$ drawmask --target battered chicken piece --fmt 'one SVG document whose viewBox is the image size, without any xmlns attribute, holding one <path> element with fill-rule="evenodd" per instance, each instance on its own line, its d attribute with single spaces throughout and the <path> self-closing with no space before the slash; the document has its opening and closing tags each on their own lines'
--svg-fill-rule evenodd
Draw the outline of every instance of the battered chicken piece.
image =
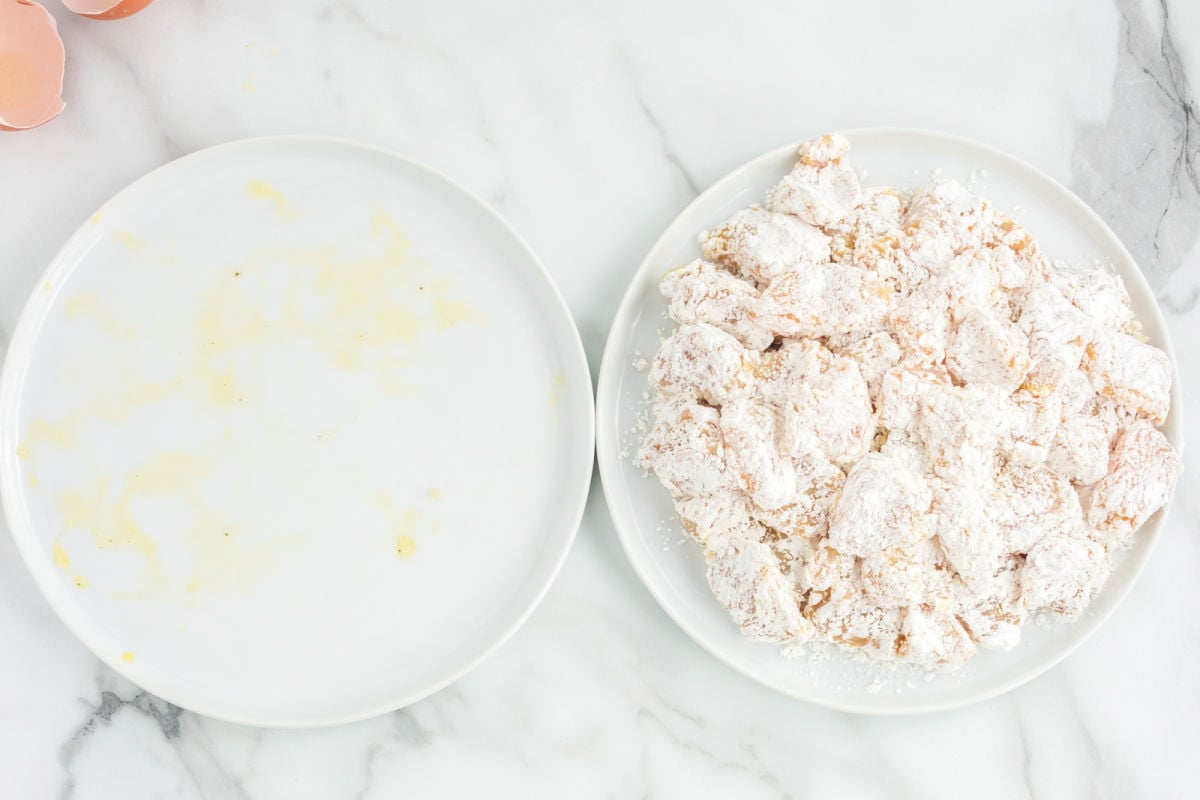
<svg viewBox="0 0 1200 800">
<path fill-rule="evenodd" d="M 1087 521 L 1095 528 L 1121 540 L 1128 537 L 1169 500 L 1182 467 L 1181 461 L 1163 434 L 1145 420 L 1136 420 L 1119 431 L 1113 444 L 1109 473 L 1094 486 Z"/>
<path fill-rule="evenodd" d="M 824 638 L 852 651 L 865 653 L 877 661 L 894 661 L 902 650 L 901 633 L 903 613 L 900 609 L 880 607 L 863 594 L 840 602 L 832 601 L 806 606 L 805 613 L 812 622 L 815 630 Z"/>
<path fill-rule="evenodd" d="M 649 381 L 663 397 L 702 401 L 719 406 L 748 392 L 753 374 L 754 354 L 746 349 L 731 335 L 713 326 L 701 323 L 681 325 L 676 332 L 662 343 L 650 369 Z"/>
<path fill-rule="evenodd" d="M 929 454 L 916 432 L 908 429 L 894 429 L 887 432 L 884 436 L 884 440 L 878 449 L 881 454 L 898 462 L 906 469 L 925 476 L 931 472 Z"/>
<path fill-rule="evenodd" d="M 915 363 L 941 364 L 944 359 L 951 331 L 949 314 L 950 298 L 944 286 L 936 281 L 928 281 L 906 296 L 900 299 L 888 313 L 887 324 L 895 335 L 905 359 Z"/>
<path fill-rule="evenodd" d="M 1000 450 L 1010 464 L 1018 466 L 1036 466 L 1045 463 L 1055 439 L 1062 416 L 1062 397 L 1059 392 L 1041 397 L 1035 396 L 1026 390 L 1020 390 L 1009 396 L 1005 411 L 996 421 L 1004 428 L 1000 443 Z"/>
<path fill-rule="evenodd" d="M 973 592 L 984 597 L 995 592 L 994 580 L 1001 563 L 1009 549 L 1007 537 L 1003 536 L 999 527 L 986 510 L 987 501 L 982 490 L 975 486 L 966 486 L 938 480 L 933 485 L 934 509 L 937 537 L 950 564 L 963 583 Z"/>
<path fill-rule="evenodd" d="M 826 538 L 818 541 L 811 558 L 804 566 L 799 587 L 809 593 L 804 612 L 811 619 L 816 609 L 827 603 L 841 604 L 861 595 L 861 582 L 859 578 L 856 558 L 850 554 L 840 553 Z"/>
<path fill-rule="evenodd" d="M 1025 561 L 1021 555 L 1008 555 L 1000 560 L 995 572 L 985 584 L 989 588 L 985 591 L 978 591 L 966 586 L 959 587 L 957 594 L 959 604 L 958 619 L 976 644 L 987 649 L 1006 651 L 1011 649 L 1020 641 L 1021 630 L 1028 613 L 1021 584 Z"/>
<path fill-rule="evenodd" d="M 990 268 L 1002 288 L 1011 290 L 1044 280 L 1049 273 L 1050 267 L 1029 232 L 1007 215 L 992 208 L 984 201 L 982 242 L 988 257 Z"/>
<path fill-rule="evenodd" d="M 1031 365 L 1023 388 L 1038 398 L 1053 393 L 1067 374 L 1079 368 L 1086 347 L 1093 337 L 1094 325 L 1052 285 L 1043 281 L 1038 281 L 1024 293 L 1019 305 L 1019 327 L 1027 336 Z"/>
<path fill-rule="evenodd" d="M 931 386 L 920 400 L 918 431 L 928 450 L 932 471 L 943 479 L 967 484 L 982 485 L 990 479 L 995 465 L 995 451 L 1005 425 L 1001 417 L 1006 407 L 1004 391 L 986 384 L 959 386 L 941 384 Z"/>
<path fill-rule="evenodd" d="M 1028 608 L 1043 610 L 1064 621 L 1074 620 L 1090 602 L 1106 581 L 1109 574 L 1109 566 L 1104 546 L 1088 535 L 1086 527 L 1080 524 L 1041 539 L 1028 553 L 1022 577 L 1022 588 Z"/>
<path fill-rule="evenodd" d="M 678 323 L 707 323 L 733 336 L 746 347 L 752 350 L 763 350 L 773 342 L 774 336 L 750 317 L 750 307 L 759 295 L 754 287 L 726 271 L 699 259 L 666 274 L 660 283 L 660 292 L 669 300 L 668 313 Z"/>
<path fill-rule="evenodd" d="M 887 333 L 880 331 L 847 344 L 835 350 L 834 354 L 854 360 L 858 366 L 860 374 L 867 384 L 870 398 L 877 398 L 884 375 L 901 360 L 901 350 L 893 337 Z"/>
<path fill-rule="evenodd" d="M 705 496 L 735 487 L 735 475 L 726 471 L 724 446 L 719 415 L 715 409 L 694 403 L 683 402 L 676 405 L 662 404 L 656 410 L 654 426 L 646 437 L 638 454 L 638 464 L 654 473 L 675 498 Z"/>
<path fill-rule="evenodd" d="M 981 249 L 983 228 L 981 221 L 985 205 L 981 198 L 976 197 L 956 181 L 948 180 L 933 183 L 913 195 L 904 223 L 906 237 L 901 247 L 915 264 L 935 273 L 956 255 L 970 249 Z"/>
<path fill-rule="evenodd" d="M 863 200 L 853 217 L 835 234 L 831 248 L 837 260 L 872 270 L 891 285 L 898 293 L 907 293 L 928 276 L 927 270 L 915 266 L 900 247 L 905 235 L 903 222 L 907 209 L 908 198 L 902 191 L 889 187 L 875 187 L 863 191 Z"/>
<path fill-rule="evenodd" d="M 781 441 L 778 414 L 772 406 L 752 399 L 738 399 L 722 407 L 720 424 L 724 439 L 727 466 L 756 506 L 768 510 L 780 508 L 796 501 L 797 479 L 794 463 L 785 451 Z"/>
<path fill-rule="evenodd" d="M 951 610 L 933 608 L 925 605 L 914 605 L 907 609 L 901 629 L 904 640 L 902 655 L 909 661 L 923 666 L 932 671 L 946 672 L 951 671 L 962 665 L 974 654 L 976 647 L 965 627 Z"/>
<path fill-rule="evenodd" d="M 911 427 L 920 409 L 921 400 L 938 386 L 951 384 L 951 377 L 944 367 L 901 362 L 886 373 L 881 382 L 876 404 L 879 414 L 880 424 L 892 430 L 905 430 Z"/>
<path fill-rule="evenodd" d="M 792 591 L 792 582 L 783 574 L 771 547 L 757 540 L 754 529 L 741 534 L 713 533 L 705 541 L 708 582 L 716 598 L 728 611 L 747 637 L 755 641 L 778 642 L 809 637 L 810 625 L 800 612 L 800 607 Z"/>
<path fill-rule="evenodd" d="M 829 512 L 845 481 L 845 475 L 837 466 L 818 453 L 795 460 L 796 486 L 795 499 L 789 504 L 770 510 L 752 507 L 750 513 L 760 522 L 788 537 L 810 538 L 823 536 L 827 533 Z"/>
<path fill-rule="evenodd" d="M 1065 418 L 1059 426 L 1048 455 L 1047 466 L 1078 485 L 1089 485 L 1095 483 L 1107 474 L 1110 455 L 1110 447 L 1117 430 L 1116 414 L 1106 405 L 1098 405 L 1089 413 L 1079 413 Z"/>
<path fill-rule="evenodd" d="M 954 334 L 946 351 L 946 364 L 953 377 L 963 383 L 986 383 L 1001 387 L 1010 392 L 1021 385 L 1031 366 L 1028 340 L 1019 328 L 1005 320 L 999 319 L 987 311 L 978 308 L 968 312 Z"/>
<path fill-rule="evenodd" d="M 787 272 L 771 281 L 752 308 L 752 317 L 779 337 L 817 338 L 845 332 L 868 331 L 880 327 L 892 303 L 892 291 L 889 285 L 874 273 L 861 268 L 831 264 L 823 264 L 801 270 Z"/>
<path fill-rule="evenodd" d="M 949 300 L 948 306 L 951 325 L 961 325 L 969 314 L 981 311 L 991 316 L 1005 320 L 1011 316 L 1008 295 L 999 287 L 996 275 L 982 255 L 976 252 L 968 251 L 954 256 L 945 266 L 934 281 L 945 293 Z"/>
<path fill-rule="evenodd" d="M 804 592 L 799 590 L 798 586 L 804 567 L 812 557 L 815 546 L 820 537 L 787 536 L 776 530 L 769 528 L 763 542 L 771 547 L 783 573 L 791 582 L 793 594 L 802 609 L 806 598 Z"/>
<path fill-rule="evenodd" d="M 875 551 L 862 559 L 860 570 L 865 595 L 878 605 L 885 608 L 900 608 L 923 603 L 951 607 L 953 602 L 951 583 L 953 573 L 936 540 L 927 539 L 911 547 L 899 547 Z"/>
<path fill-rule="evenodd" d="M 792 171 L 768 193 L 767 206 L 772 211 L 794 215 L 807 224 L 820 227 L 841 223 L 847 219 L 861 199 L 861 189 L 857 173 L 843 157 L 849 149 L 849 142 L 839 134 L 829 134 L 818 139 L 807 141 L 800 146 L 798 153 L 799 158 Z"/>
<path fill-rule="evenodd" d="M 793 387 L 819 375 L 833 363 L 833 355 L 816 340 L 807 339 L 785 341 L 779 349 L 764 353 L 756 366 L 755 373 L 757 394 L 764 401 L 781 408 L 786 404 Z"/>
<path fill-rule="evenodd" d="M 850 359 L 836 358 L 829 368 L 805 381 L 793 386 L 783 407 L 784 436 L 787 449 L 795 458 L 817 453 L 842 466 L 849 466 L 868 451 L 875 433 L 875 418 L 867 385 L 859 373 L 857 365 Z"/>
<path fill-rule="evenodd" d="M 830 261 L 830 237 L 794 216 L 772 212 L 756 206 L 738 212 L 717 228 L 700 236 L 704 257 L 729 267 L 748 279 L 764 285 L 786 272 L 804 269 Z"/>
<path fill-rule="evenodd" d="M 1064 374 L 1060 380 L 1055 393 L 1060 402 L 1060 412 L 1063 419 L 1085 413 L 1093 402 L 1098 397 L 1086 373 L 1080 369 L 1075 369 Z"/>
<path fill-rule="evenodd" d="M 1165 421 L 1169 408 L 1172 377 L 1170 360 L 1165 352 L 1128 335 L 1104 330 L 1098 334 L 1086 348 L 1083 360 L 1083 367 L 1097 392 L 1113 400 L 1118 405 L 1158 425 Z"/>
<path fill-rule="evenodd" d="M 742 494 L 731 489 L 680 498 L 675 501 L 675 508 L 683 527 L 693 538 L 702 543 L 712 534 L 736 530 L 745 530 L 751 527 L 752 519 L 749 505 Z"/>
<path fill-rule="evenodd" d="M 1121 277 L 1102 269 L 1076 270 L 1060 267 L 1052 272 L 1051 281 L 1075 307 L 1088 317 L 1099 327 L 1132 335 L 1139 334 L 1141 327 L 1134 317 L 1130 299 Z"/>
<path fill-rule="evenodd" d="M 879 453 L 867 453 L 849 472 L 839 501 L 831 513 L 828 538 L 831 546 L 840 552 L 862 557 L 876 550 L 915 545 L 932 534 L 932 519 L 929 514 L 932 496 L 922 476 L 906 469 L 899 463 Z"/>
<path fill-rule="evenodd" d="M 997 473 L 987 508 L 988 515 L 996 522 L 1007 541 L 1006 552 L 1027 553 L 1039 541 L 1046 536 L 1058 533 L 1082 520 L 1082 511 L 1078 496 L 1066 478 L 1043 467 L 1020 467 L 1009 464 Z"/>
</svg>

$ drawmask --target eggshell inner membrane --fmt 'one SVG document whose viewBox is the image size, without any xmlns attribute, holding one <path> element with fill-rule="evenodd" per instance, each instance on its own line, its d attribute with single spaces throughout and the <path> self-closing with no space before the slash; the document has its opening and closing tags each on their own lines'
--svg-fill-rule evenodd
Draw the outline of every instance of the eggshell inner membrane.
<svg viewBox="0 0 1200 800">
<path fill-rule="evenodd" d="M 0 130 L 21 130 L 41 125 L 59 114 L 65 106 L 61 98 L 65 61 L 63 44 L 58 34 L 54 18 L 40 5 L 30 0 L 0 0 Z"/>
<path fill-rule="evenodd" d="M 153 0 L 63 0 L 64 5 L 72 12 L 94 19 L 108 20 L 117 19 L 129 16 L 145 8 Z"/>
</svg>

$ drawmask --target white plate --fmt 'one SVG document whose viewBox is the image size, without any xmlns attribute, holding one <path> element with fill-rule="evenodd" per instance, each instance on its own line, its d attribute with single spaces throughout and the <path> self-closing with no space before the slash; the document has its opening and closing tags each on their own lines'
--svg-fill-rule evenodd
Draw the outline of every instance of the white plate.
<svg viewBox="0 0 1200 800">
<path fill-rule="evenodd" d="M 703 556 L 681 531 L 665 491 L 630 462 L 640 437 L 637 418 L 647 416 L 642 399 L 647 377 L 632 366 L 639 354 L 651 359 L 659 344 L 659 332 L 673 329 L 656 286 L 664 273 L 700 255 L 696 235 L 756 201 L 794 165 L 796 146 L 787 146 L 759 157 L 722 178 L 684 210 L 657 241 L 637 271 L 619 309 L 608 340 L 598 382 L 598 462 L 609 507 L 629 561 L 664 609 L 694 640 L 730 666 L 783 693 L 834 708 L 865 713 L 900 713 L 943 709 L 981 700 L 1019 686 L 1060 661 L 1102 623 L 1132 586 L 1161 530 L 1165 511 L 1152 516 L 1137 537 L 1137 544 L 1120 558 L 1105 589 L 1077 623 L 1052 630 L 1026 625 L 1022 643 L 1009 653 L 980 652 L 961 672 L 927 681 L 920 675 L 903 671 L 877 683 L 880 671 L 838 654 L 826 661 L 785 659 L 775 646 L 747 641 L 713 597 L 705 581 Z M 967 184 L 972 173 L 987 172 L 977 189 L 1001 209 L 1020 209 L 1018 216 L 1052 258 L 1082 261 L 1098 258 L 1111 264 L 1124 279 L 1150 342 L 1172 353 L 1167 331 L 1149 288 L 1133 260 L 1112 231 L 1078 198 L 1040 171 L 997 150 L 954 136 L 895 128 L 848 131 L 852 161 L 867 172 L 866 184 L 912 187 L 926 183 L 933 169 Z M 1177 381 L 1165 433 L 1177 450 L 1181 444 L 1180 396 Z"/>
<path fill-rule="evenodd" d="M 262 726 L 311 726 L 367 717 L 417 701 L 468 671 L 516 629 L 541 598 L 564 559 L 580 520 L 592 465 L 593 411 L 588 366 L 571 316 L 540 263 L 515 232 L 477 198 L 426 168 L 381 150 L 334 140 L 289 137 L 236 142 L 188 156 L 149 174 L 111 200 L 68 242 L 39 283 L 15 331 L 0 387 L 0 474 L 9 526 L 33 577 L 61 618 L 101 659 L 149 691 L 199 713 Z"/>
</svg>

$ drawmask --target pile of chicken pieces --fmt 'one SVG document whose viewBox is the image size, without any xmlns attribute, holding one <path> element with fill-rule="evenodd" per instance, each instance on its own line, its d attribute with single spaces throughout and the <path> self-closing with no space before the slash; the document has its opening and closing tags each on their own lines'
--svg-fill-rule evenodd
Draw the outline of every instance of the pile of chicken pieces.
<svg viewBox="0 0 1200 800">
<path fill-rule="evenodd" d="M 887 187 L 862 188 L 844 137 L 832 134 L 802 144 L 794 169 L 757 205 L 740 211 L 701 238 L 703 258 L 667 273 L 660 287 L 677 328 L 659 349 L 648 371 L 656 419 L 637 456 L 670 492 L 683 527 L 704 547 L 710 588 L 748 638 L 772 642 L 826 641 L 881 659 L 952 671 L 981 648 L 1010 649 L 1032 613 L 1070 621 L 1088 605 L 1109 576 L 1111 554 L 1128 546 L 1141 523 L 1168 501 L 1180 470 L 1179 458 L 1158 428 L 1168 415 L 1173 371 L 1167 354 L 1145 342 L 1120 278 L 1102 269 L 1073 270 L 1050 264 L 1026 229 L 955 181 L 937 181 L 913 194 Z"/>
</svg>

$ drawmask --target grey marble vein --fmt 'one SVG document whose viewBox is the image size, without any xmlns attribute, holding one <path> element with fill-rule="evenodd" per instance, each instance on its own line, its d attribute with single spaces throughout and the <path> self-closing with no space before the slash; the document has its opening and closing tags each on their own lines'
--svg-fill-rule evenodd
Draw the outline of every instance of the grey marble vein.
<svg viewBox="0 0 1200 800">
<path fill-rule="evenodd" d="M 163 703 L 145 692 L 139 692 L 127 701 L 112 691 L 101 690 L 99 703 L 92 709 L 84 721 L 60 748 L 59 759 L 65 774 L 65 779 L 59 794 L 60 800 L 65 800 L 73 795 L 77 786 L 72 764 L 94 734 L 104 726 L 111 724 L 113 717 L 128 706 L 155 720 L 164 738 L 169 740 L 178 738 L 180 734 L 178 719 L 182 709 Z"/>
<path fill-rule="evenodd" d="M 1120 14 L 1119 54 L 1109 115 L 1100 123 L 1081 126 L 1072 158 L 1072 188 L 1107 221 L 1135 257 L 1152 286 L 1159 289 L 1179 266 L 1200 237 L 1200 124 L 1194 95 L 1175 44 L 1177 34 L 1167 1 L 1162 0 L 1162 23 L 1157 29 L 1148 21 L 1137 0 L 1115 0 Z"/>
<path fill-rule="evenodd" d="M 795 796 L 787 791 L 782 781 L 754 756 L 753 761 L 741 761 L 725 758 L 694 741 L 685 738 L 674 730 L 660 717 L 647 708 L 638 709 L 637 716 L 640 728 L 648 724 L 666 736 L 676 747 L 699 756 L 719 769 L 734 770 L 746 774 L 768 789 L 775 796 L 782 798 L 790 798 Z M 642 772 L 648 786 L 651 782 L 648 766 L 643 759 Z"/>
<path fill-rule="evenodd" d="M 1156 299 L 1160 306 L 1170 314 L 1177 315 L 1183 315 L 1192 311 L 1200 299 L 1200 285 L 1181 295 L 1164 287 L 1156 291 Z"/>
<path fill-rule="evenodd" d="M 359 26 L 373 37 L 382 42 L 398 44 L 412 48 L 415 44 L 398 31 L 381 27 L 368 18 L 360 8 L 354 3 L 341 0 L 341 2 L 322 8 L 318 14 L 318 18 L 327 21 L 332 17 L 335 7 L 342 10 L 346 16 L 353 20 Z"/>
<path fill-rule="evenodd" d="M 493 122 L 487 112 L 484 94 L 480 91 L 479 82 L 469 71 L 467 61 L 456 57 L 445 44 L 425 44 L 420 36 L 407 36 L 402 32 L 374 21 L 355 3 L 348 0 L 341 0 L 336 5 L 346 20 L 378 41 L 400 47 L 409 52 L 428 58 L 438 65 L 443 72 L 454 77 L 465 90 L 480 141 L 484 143 L 496 161 L 500 177 L 497 186 L 487 191 L 487 200 L 501 210 L 506 210 L 515 189 Z M 322 18 L 330 19 L 336 6 L 325 6 L 320 13 Z M 327 67 L 327 78 L 332 71 Z"/>
<path fill-rule="evenodd" d="M 1021 776 L 1027 799 L 1036 797 L 1031 771 L 1033 755 L 1026 732 L 1025 723 L 1018 704 L 1011 697 L 1007 702 L 1011 708 L 1015 722 L 1015 727 L 1020 746 L 1022 759 L 1021 764 Z"/>
<path fill-rule="evenodd" d="M 391 725 L 385 736 L 369 745 L 364 754 L 364 772 L 362 788 L 353 795 L 353 800 L 366 800 L 374 787 L 378 762 L 388 751 L 390 746 L 396 745 L 405 751 L 411 751 L 429 746 L 433 741 L 433 734 L 419 723 L 411 709 L 407 708 L 393 712 L 390 716 Z"/>
<path fill-rule="evenodd" d="M 692 197 L 698 196 L 702 190 L 671 144 L 666 128 L 645 97 L 638 75 L 630 58 L 624 51 L 617 50 L 618 62 L 626 73 L 640 112 L 652 129 L 659 144 L 662 157 L 669 163 Z"/>
<path fill-rule="evenodd" d="M 1092 732 L 1083 717 L 1083 711 L 1072 685 L 1058 673 L 1058 680 L 1060 684 L 1059 691 L 1062 697 L 1066 700 L 1071 719 L 1086 750 L 1089 763 L 1082 765 L 1078 765 L 1084 775 L 1090 776 L 1093 789 L 1102 774 L 1111 767 L 1112 762 L 1102 758 L 1101 750 Z"/>
<path fill-rule="evenodd" d="M 87 39 L 89 47 L 120 67 L 120 72 L 128 81 L 128 85 L 131 89 L 122 105 L 123 109 L 135 110 L 149 121 L 148 125 L 138 127 L 152 132 L 161 143 L 163 161 L 173 160 L 193 151 L 195 147 L 181 142 L 178 138 L 170 133 L 167 118 L 154 102 L 154 96 L 128 54 L 124 52 L 114 43 L 109 42 L 101 37 Z M 110 72 L 110 79 L 116 76 Z"/>
<path fill-rule="evenodd" d="M 150 719 L 156 724 L 162 737 L 174 750 L 183 769 L 203 796 L 235 800 L 250 800 L 240 779 L 229 773 L 195 733 L 184 736 L 182 721 L 190 717 L 189 713 L 144 691 L 134 690 L 127 698 L 113 688 L 103 688 L 118 678 L 101 666 L 99 702 L 90 708 L 88 715 L 59 749 L 59 760 L 64 776 L 57 796 L 62 800 L 73 797 L 79 786 L 73 764 L 95 738 L 106 733 L 117 716 L 124 713 L 135 713 Z"/>
</svg>

